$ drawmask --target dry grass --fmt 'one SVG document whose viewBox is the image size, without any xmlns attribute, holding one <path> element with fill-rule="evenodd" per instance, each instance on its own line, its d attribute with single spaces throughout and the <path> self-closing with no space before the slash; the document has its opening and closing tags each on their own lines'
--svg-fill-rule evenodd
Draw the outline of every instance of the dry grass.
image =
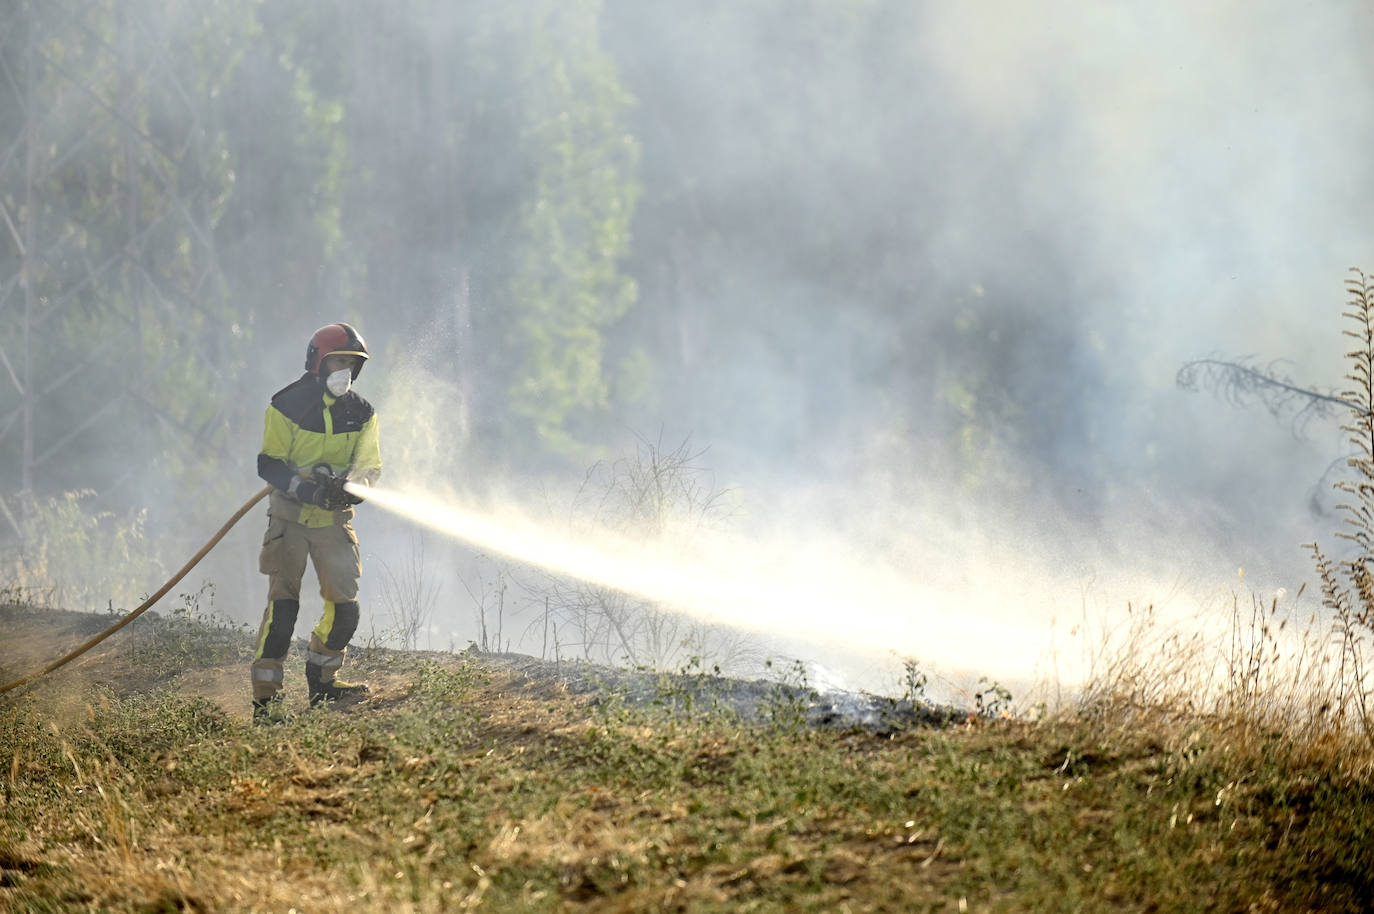
<svg viewBox="0 0 1374 914">
<path fill-rule="evenodd" d="M 797 725 L 753 726 L 714 711 L 669 715 L 566 694 L 556 679 L 538 681 L 459 656 L 373 652 L 365 663 L 378 692 L 364 704 L 327 713 L 300 711 L 284 726 L 252 728 L 239 692 L 196 694 L 244 671 L 238 660 L 185 669 L 169 681 L 159 664 L 169 653 L 113 647 L 104 654 L 0 705 L 0 909 L 20 911 L 346 911 L 841 911 L 984 910 L 1355 910 L 1374 887 L 1370 749 L 1357 730 L 1287 728 L 1294 704 L 1270 702 L 1239 653 L 1230 705 L 1179 706 L 1168 665 L 1119 663 L 1079 713 L 1040 722 L 972 720 L 967 725 L 887 733 L 816 731 Z M 0 610 L 0 622 L 31 645 L 62 640 L 82 617 Z"/>
</svg>

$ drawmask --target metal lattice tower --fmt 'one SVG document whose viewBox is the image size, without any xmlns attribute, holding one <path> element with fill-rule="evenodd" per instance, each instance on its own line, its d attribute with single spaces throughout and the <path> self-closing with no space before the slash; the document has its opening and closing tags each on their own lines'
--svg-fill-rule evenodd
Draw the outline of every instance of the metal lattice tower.
<svg viewBox="0 0 1374 914">
<path fill-rule="evenodd" d="M 21 533 L 14 503 L 70 485 L 61 475 L 62 462 L 116 422 L 168 447 L 186 448 L 204 432 L 212 417 L 188 415 L 168 392 L 189 358 L 214 368 L 225 362 L 213 329 L 224 320 L 213 312 L 223 290 L 211 226 L 216 199 L 223 199 L 226 177 L 213 172 L 214 142 L 198 115 L 208 88 L 182 56 L 172 59 L 165 23 L 146 20 L 134 4 L 111 0 L 19 0 L 0 21 L 0 325 L 9 328 L 0 338 L 0 526 Z M 108 483 L 135 469 L 112 469 Z M 132 451 L 125 462 L 139 463 Z"/>
</svg>

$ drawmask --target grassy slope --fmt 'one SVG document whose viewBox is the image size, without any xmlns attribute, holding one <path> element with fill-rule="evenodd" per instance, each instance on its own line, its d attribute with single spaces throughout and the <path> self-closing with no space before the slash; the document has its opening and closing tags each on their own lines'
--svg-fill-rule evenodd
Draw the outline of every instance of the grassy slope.
<svg viewBox="0 0 1374 914">
<path fill-rule="evenodd" d="M 0 696 L 0 910 L 407 911 L 495 910 L 898 911 L 1358 910 L 1374 888 L 1374 804 L 1367 746 L 1331 738 L 1299 745 L 1253 727 L 1117 708 L 1054 722 L 985 721 L 887 734 L 808 730 L 784 714 L 771 726 L 746 725 L 719 713 L 667 714 L 569 695 L 554 681 L 533 682 L 480 659 L 371 651 L 352 665 L 377 686 L 372 699 L 353 707 L 297 714 L 286 724 L 254 729 L 247 720 L 246 634 L 167 618 L 129 631 L 24 693 Z M 14 678 L 107 619 L 1 608 L 0 680 Z"/>
</svg>

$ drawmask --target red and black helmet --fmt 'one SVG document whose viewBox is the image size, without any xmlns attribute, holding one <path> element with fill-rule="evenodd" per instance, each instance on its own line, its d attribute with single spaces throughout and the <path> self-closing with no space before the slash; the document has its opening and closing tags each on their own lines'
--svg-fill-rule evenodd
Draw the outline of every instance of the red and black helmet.
<svg viewBox="0 0 1374 914">
<path fill-rule="evenodd" d="M 358 356 L 352 371 L 353 380 L 356 380 L 361 370 L 363 362 L 369 358 L 367 347 L 361 335 L 349 324 L 340 322 L 321 327 L 312 335 L 307 348 L 305 363 L 305 370 L 318 376 L 323 362 L 327 356 L 335 354 Z"/>
</svg>

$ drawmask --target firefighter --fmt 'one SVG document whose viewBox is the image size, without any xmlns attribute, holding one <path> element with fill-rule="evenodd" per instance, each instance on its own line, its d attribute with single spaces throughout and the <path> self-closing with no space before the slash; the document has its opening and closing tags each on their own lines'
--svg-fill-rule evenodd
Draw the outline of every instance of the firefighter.
<svg viewBox="0 0 1374 914">
<path fill-rule="evenodd" d="M 308 556 L 312 560 L 324 602 L 322 618 L 311 634 L 305 668 L 310 706 L 363 694 L 367 686 L 346 684 L 336 678 L 359 620 L 358 581 L 361 574 L 360 553 L 351 521 L 359 496 L 344 489 L 344 483 L 374 485 L 381 472 L 377 417 L 371 405 L 351 388 L 369 355 L 362 336 L 346 322 L 324 325 L 311 336 L 306 352 L 304 375 L 274 395 L 266 411 L 263 445 L 258 456 L 258 474 L 274 488 L 269 497 L 268 524 L 260 556 L 260 571 L 269 577 L 267 602 L 251 668 L 254 721 L 280 720 L 285 657 L 289 648 L 300 605 L 300 590 Z"/>
</svg>

